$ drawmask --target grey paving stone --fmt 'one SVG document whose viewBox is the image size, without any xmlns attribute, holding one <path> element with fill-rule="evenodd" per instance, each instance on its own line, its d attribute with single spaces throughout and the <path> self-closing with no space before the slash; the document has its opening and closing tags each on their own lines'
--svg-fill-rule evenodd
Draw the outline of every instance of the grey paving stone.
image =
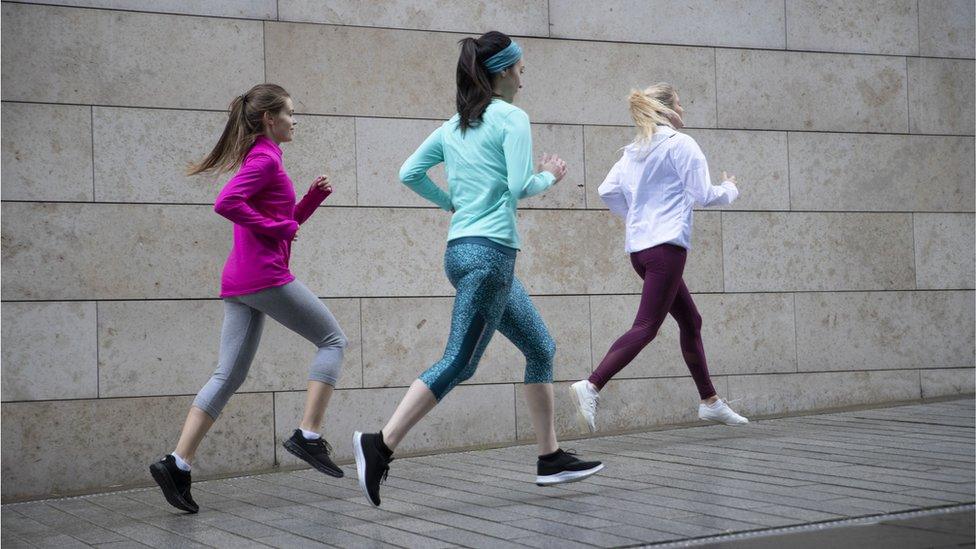
<svg viewBox="0 0 976 549">
<path fill-rule="evenodd" d="M 639 541 L 634 539 L 596 530 L 592 530 L 555 523 L 542 519 L 526 519 L 521 521 L 510 523 L 514 526 L 531 530 L 557 538 L 567 540 L 576 541 L 601 547 L 612 547 L 624 545 L 631 545 Z"/>
<path fill-rule="evenodd" d="M 330 548 L 333 546 L 290 533 L 280 533 L 273 536 L 259 539 L 254 541 L 273 547 L 280 548 Z M 363 540 L 364 547 L 391 547 L 387 545 L 378 543 L 371 543 L 371 540 Z"/>
<path fill-rule="evenodd" d="M 148 546 L 139 543 L 132 540 L 125 540 L 121 541 L 113 542 L 101 544 L 95 546 L 101 549 L 142 549 Z"/>
<path fill-rule="evenodd" d="M 390 547 L 394 546 L 385 541 L 364 536 L 300 519 L 287 519 L 276 523 L 277 526 L 293 535 L 301 536 L 319 543 L 340 547 L 366 546 L 377 547 Z M 261 538 L 257 541 L 268 544 L 268 538 Z M 269 539 L 285 539 L 280 535 Z"/>
</svg>

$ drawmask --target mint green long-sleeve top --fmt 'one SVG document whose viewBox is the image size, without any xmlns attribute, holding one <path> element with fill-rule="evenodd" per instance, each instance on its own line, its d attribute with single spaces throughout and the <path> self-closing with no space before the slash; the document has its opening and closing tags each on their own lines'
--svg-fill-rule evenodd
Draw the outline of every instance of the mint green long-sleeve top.
<svg viewBox="0 0 976 549">
<path fill-rule="evenodd" d="M 500 99 L 494 99 L 487 108 L 480 124 L 462 134 L 458 126 L 459 117 L 456 115 L 436 129 L 404 163 L 399 172 L 401 181 L 419 195 L 448 211 L 454 210 L 447 240 L 465 237 L 483 237 L 511 248 L 520 249 L 520 241 L 516 226 L 517 200 L 543 192 L 554 183 L 555 177 L 547 171 L 533 174 L 531 128 L 528 116 L 523 110 Z M 442 162 L 446 164 L 448 192 L 437 186 L 427 175 L 428 169 Z"/>
</svg>

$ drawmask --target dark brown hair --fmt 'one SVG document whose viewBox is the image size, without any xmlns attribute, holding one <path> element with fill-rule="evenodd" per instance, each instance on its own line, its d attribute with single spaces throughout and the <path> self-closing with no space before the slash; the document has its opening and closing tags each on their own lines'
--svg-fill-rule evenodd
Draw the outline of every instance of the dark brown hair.
<svg viewBox="0 0 976 549">
<path fill-rule="evenodd" d="M 208 171 L 222 172 L 234 170 L 241 164 L 253 145 L 257 136 L 264 132 L 263 116 L 265 112 L 276 115 L 284 109 L 289 95 L 285 89 L 275 84 L 260 84 L 253 87 L 244 94 L 234 98 L 230 104 L 228 120 L 216 145 L 205 158 L 189 167 L 187 175 L 194 175 Z"/>
<path fill-rule="evenodd" d="M 461 49 L 457 67 L 457 92 L 456 97 L 459 126 L 462 132 L 479 125 L 483 114 L 494 95 L 491 76 L 483 64 L 489 58 L 509 46 L 512 41 L 507 35 L 496 31 L 490 31 L 476 39 L 468 37 L 459 41 Z"/>
</svg>

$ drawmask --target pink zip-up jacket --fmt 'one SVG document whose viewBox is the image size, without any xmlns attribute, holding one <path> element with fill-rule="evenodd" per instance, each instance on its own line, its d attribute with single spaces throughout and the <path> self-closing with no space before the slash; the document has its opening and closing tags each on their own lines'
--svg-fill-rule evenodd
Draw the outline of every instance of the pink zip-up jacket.
<svg viewBox="0 0 976 549">
<path fill-rule="evenodd" d="M 274 141 L 264 136 L 258 136 L 238 171 L 221 190 L 214 205 L 214 211 L 234 223 L 234 243 L 223 269 L 220 298 L 243 295 L 286 284 L 296 279 L 289 271 L 291 243 L 300 225 L 309 218 L 330 193 L 319 189 L 313 185 L 297 205 L 293 184 L 283 166 L 281 149 Z"/>
</svg>

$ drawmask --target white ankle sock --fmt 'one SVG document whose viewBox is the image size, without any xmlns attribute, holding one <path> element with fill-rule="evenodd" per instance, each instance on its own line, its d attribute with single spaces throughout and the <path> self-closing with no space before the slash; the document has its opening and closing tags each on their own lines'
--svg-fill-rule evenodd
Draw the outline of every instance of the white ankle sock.
<svg viewBox="0 0 976 549">
<path fill-rule="evenodd" d="M 321 438 L 321 434 L 317 433 L 303 429 L 300 429 L 303 435 L 303 437 L 307 440 L 316 440 L 320 438 Z"/>
<path fill-rule="evenodd" d="M 177 467 L 183 471 L 189 472 L 191 469 L 191 465 L 180 456 L 174 452 L 170 454 L 174 457 Z"/>
<path fill-rule="evenodd" d="M 719 399 L 714 402 L 709 404 L 706 404 L 709 408 L 714 409 L 720 407 L 722 403 L 721 399 Z"/>
</svg>

